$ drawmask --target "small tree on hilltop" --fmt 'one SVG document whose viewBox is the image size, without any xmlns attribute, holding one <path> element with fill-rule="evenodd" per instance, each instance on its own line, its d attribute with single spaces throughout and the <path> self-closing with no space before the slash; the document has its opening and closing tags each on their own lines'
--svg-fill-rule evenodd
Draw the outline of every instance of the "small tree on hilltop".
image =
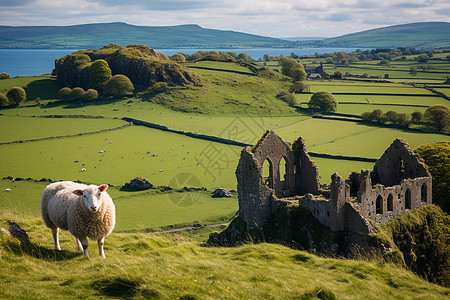
<svg viewBox="0 0 450 300">
<path fill-rule="evenodd" d="M 99 59 L 99 60 L 94 61 L 91 66 L 89 72 L 89 87 L 101 91 L 105 85 L 112 76 L 112 73 L 107 62 L 103 59 Z"/>
<path fill-rule="evenodd" d="M 433 105 L 426 110 L 424 116 L 425 121 L 432 127 L 436 129 L 440 132 L 442 132 L 448 125 L 449 127 L 450 119 L 450 110 L 447 106 L 443 105 Z"/>
<path fill-rule="evenodd" d="M 0 93 L 0 106 L 5 106 L 9 105 L 9 103 L 8 99 L 5 95 Z"/>
<path fill-rule="evenodd" d="M 106 84 L 103 91 L 105 95 L 118 97 L 130 95 L 133 93 L 134 87 L 131 81 L 128 77 L 124 75 L 118 74 L 119 75 L 114 75 Z"/>
<path fill-rule="evenodd" d="M 6 95 L 10 103 L 14 103 L 18 106 L 23 102 L 26 100 L 26 93 L 24 89 L 20 87 L 13 87 L 8 91 L 7 95 Z"/>
<path fill-rule="evenodd" d="M 62 99 L 63 100 L 68 100 L 70 96 L 72 89 L 68 87 L 63 87 L 65 88 L 61 88 L 58 92 L 58 98 Z"/>
<path fill-rule="evenodd" d="M 0 73 L 0 80 L 3 79 L 10 79 L 11 77 L 8 73 L 4 72 Z"/>
<path fill-rule="evenodd" d="M 332 111 L 330 112 L 336 111 L 338 104 L 338 103 L 335 97 L 330 93 L 326 91 L 321 91 L 313 94 L 313 95 L 308 103 L 308 107 L 311 109 L 317 109 L 323 111 Z"/>
</svg>

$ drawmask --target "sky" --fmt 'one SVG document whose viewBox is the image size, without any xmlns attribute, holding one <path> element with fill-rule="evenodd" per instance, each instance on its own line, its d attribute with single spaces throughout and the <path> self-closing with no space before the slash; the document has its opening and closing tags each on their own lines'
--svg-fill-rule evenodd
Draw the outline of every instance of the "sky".
<svg viewBox="0 0 450 300">
<path fill-rule="evenodd" d="M 166 0 L 162 1 L 148 0 L 0 0 L 0 25 L 21 26 L 71 25 L 93 23 L 125 22 L 133 25 L 152 26 L 165 26 L 187 24 L 197 24 L 205 28 L 236 31 L 272 37 L 333 37 L 369 29 L 416 22 L 450 21 L 450 0 L 283 0 Z"/>
</svg>

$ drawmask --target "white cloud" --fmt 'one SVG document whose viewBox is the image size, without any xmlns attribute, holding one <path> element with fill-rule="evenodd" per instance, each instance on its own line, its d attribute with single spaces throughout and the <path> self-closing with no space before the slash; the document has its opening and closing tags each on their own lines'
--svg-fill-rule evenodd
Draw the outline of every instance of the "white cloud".
<svg viewBox="0 0 450 300">
<path fill-rule="evenodd" d="M 227 1 L 217 0 L 167 0 L 163 1 L 149 0 L 44 0 L 0 0 L 0 25 L 68 25 L 86 23 L 111 22 L 125 22 L 136 25 L 160 26 L 186 24 L 198 24 L 203 27 L 244 32 L 277 37 L 300 36 L 337 36 L 348 33 L 379 27 L 405 23 L 431 21 L 448 21 L 448 0 L 394 0 L 390 1 L 370 0 L 283 0 L 231 0 Z"/>
</svg>

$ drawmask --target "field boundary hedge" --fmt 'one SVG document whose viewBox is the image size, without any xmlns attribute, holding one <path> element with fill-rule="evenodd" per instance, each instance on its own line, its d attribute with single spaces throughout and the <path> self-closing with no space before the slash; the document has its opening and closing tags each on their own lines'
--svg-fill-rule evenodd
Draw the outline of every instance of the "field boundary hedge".
<svg viewBox="0 0 450 300">
<path fill-rule="evenodd" d="M 55 139 L 63 138 L 80 136 L 87 135 L 96 134 L 104 132 L 116 130 L 131 126 L 131 124 L 126 124 L 121 126 L 113 128 L 104 129 L 96 131 L 90 132 L 73 134 L 58 136 L 47 137 L 34 139 L 29 139 L 19 140 L 7 142 L 0 142 L 0 145 L 14 144 L 19 143 L 23 143 L 39 141 Z"/>
<path fill-rule="evenodd" d="M 207 140 L 220 143 L 245 147 L 248 146 L 253 146 L 253 145 L 240 142 L 232 140 L 208 135 L 198 134 L 190 132 L 186 132 L 181 130 L 177 130 L 171 129 L 165 126 L 153 123 L 135 119 L 127 117 L 123 117 L 122 120 L 133 123 L 134 125 L 138 125 L 169 132 L 178 134 L 182 134 L 191 137 L 199 139 Z M 375 162 L 376 159 L 360 157 L 349 156 L 335 155 L 325 154 L 312 152 L 308 152 L 310 156 L 315 157 L 334 159 L 347 160 L 367 162 Z"/>
<path fill-rule="evenodd" d="M 206 70 L 219 71 L 224 72 L 235 73 L 239 74 L 244 75 L 256 76 L 256 74 L 248 72 L 239 71 L 235 70 L 231 70 L 215 68 L 206 67 L 194 66 L 188 66 L 188 68 L 202 69 Z"/>
</svg>

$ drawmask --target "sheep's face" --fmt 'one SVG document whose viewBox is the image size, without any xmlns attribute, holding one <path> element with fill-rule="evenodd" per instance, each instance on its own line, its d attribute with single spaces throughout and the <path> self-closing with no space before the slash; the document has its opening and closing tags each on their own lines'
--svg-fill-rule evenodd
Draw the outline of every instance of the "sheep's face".
<svg viewBox="0 0 450 300">
<path fill-rule="evenodd" d="M 72 192 L 77 195 L 82 197 L 82 200 L 84 204 L 88 210 L 94 213 L 98 211 L 102 204 L 102 193 L 105 192 L 108 187 L 108 185 L 104 184 L 97 187 L 98 186 L 91 186 L 83 190 L 79 189 Z"/>
</svg>

